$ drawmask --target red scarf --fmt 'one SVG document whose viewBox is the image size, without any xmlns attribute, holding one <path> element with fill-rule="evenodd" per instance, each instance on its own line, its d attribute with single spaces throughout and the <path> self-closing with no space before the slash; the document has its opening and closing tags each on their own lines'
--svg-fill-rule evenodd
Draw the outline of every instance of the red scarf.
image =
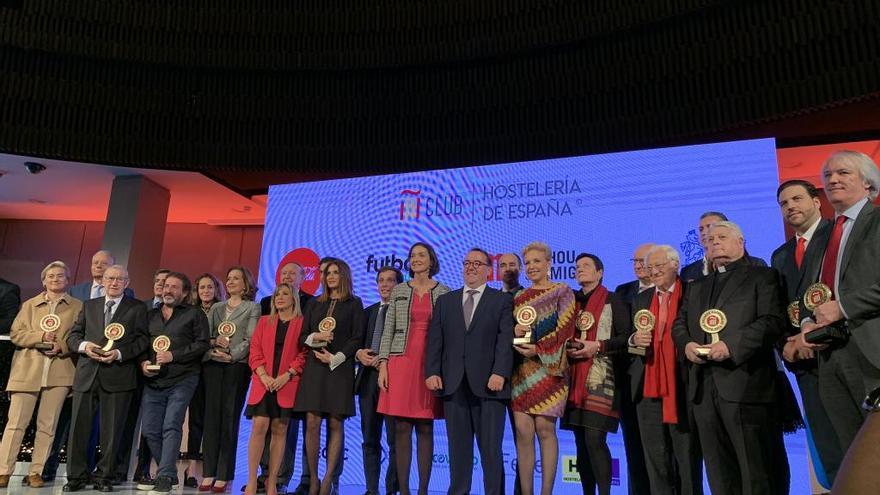
<svg viewBox="0 0 880 495">
<path fill-rule="evenodd" d="M 653 352 L 646 357 L 643 396 L 650 398 L 661 398 L 663 423 L 674 424 L 678 423 L 677 407 L 676 354 L 671 332 L 674 321 L 676 317 L 681 296 L 681 282 L 677 278 L 669 295 L 667 318 L 663 329 L 658 329 L 659 321 L 658 317 L 652 330 L 653 336 Z M 659 291 L 655 290 L 649 310 L 657 318 L 659 314 Z"/>
<path fill-rule="evenodd" d="M 573 368 L 572 375 L 572 385 L 569 396 L 569 402 L 580 408 L 584 408 L 584 404 L 588 396 L 587 383 L 590 369 L 593 363 L 593 359 L 580 360 Z M 598 285 L 590 295 L 588 300 L 585 305 L 579 305 L 578 317 L 581 311 L 587 311 L 592 314 L 594 323 L 587 331 L 586 341 L 595 341 L 597 334 L 599 323 L 599 319 L 606 303 L 609 292 L 603 285 Z M 576 330 L 578 338 L 580 338 L 581 330 Z"/>
</svg>

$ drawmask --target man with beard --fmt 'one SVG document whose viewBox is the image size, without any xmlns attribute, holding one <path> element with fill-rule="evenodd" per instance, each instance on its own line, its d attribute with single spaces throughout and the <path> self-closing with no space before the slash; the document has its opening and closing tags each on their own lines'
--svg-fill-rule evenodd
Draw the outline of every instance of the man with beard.
<svg viewBox="0 0 880 495">
<path fill-rule="evenodd" d="M 150 451 L 158 466 L 155 483 L 143 482 L 137 485 L 138 490 L 149 490 L 156 493 L 167 493 L 178 483 L 176 464 L 180 449 L 184 416 L 199 381 L 202 357 L 209 349 L 209 324 L 205 313 L 199 308 L 182 303 L 190 293 L 191 285 L 189 279 L 183 274 L 169 271 L 165 278 L 161 306 L 151 311 L 148 317 L 151 348 L 140 363 L 141 370 L 146 379 L 143 392 L 143 434 L 149 446 Z"/>
</svg>

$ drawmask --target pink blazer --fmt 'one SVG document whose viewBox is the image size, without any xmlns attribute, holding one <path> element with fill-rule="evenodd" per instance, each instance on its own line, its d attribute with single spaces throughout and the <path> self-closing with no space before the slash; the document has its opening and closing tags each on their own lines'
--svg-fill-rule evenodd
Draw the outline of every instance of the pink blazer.
<svg viewBox="0 0 880 495">
<path fill-rule="evenodd" d="M 248 401 L 248 405 L 255 405 L 260 403 L 266 393 L 266 389 L 255 371 L 261 366 L 271 375 L 274 366 L 275 340 L 277 324 L 274 316 L 262 316 L 259 320 L 254 331 L 250 346 L 249 365 L 252 370 L 252 381 Z M 297 392 L 308 349 L 300 347 L 298 343 L 302 325 L 303 317 L 297 317 L 290 321 L 282 353 L 279 375 L 289 369 L 296 369 L 296 375 L 283 387 L 276 392 L 279 406 L 283 408 L 292 408 Z"/>
</svg>

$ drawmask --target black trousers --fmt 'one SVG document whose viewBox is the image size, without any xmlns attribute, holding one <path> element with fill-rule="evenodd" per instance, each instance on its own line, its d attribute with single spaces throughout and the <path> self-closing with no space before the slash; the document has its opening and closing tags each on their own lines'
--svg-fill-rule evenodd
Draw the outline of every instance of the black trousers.
<svg viewBox="0 0 880 495">
<path fill-rule="evenodd" d="M 631 383 L 628 373 L 628 359 L 624 368 L 622 364 L 616 365 L 616 381 L 617 389 L 614 394 L 619 397 L 620 411 L 620 423 L 627 463 L 627 469 L 628 491 L 630 495 L 651 495 L 651 487 L 642 446 L 643 441 L 640 433 L 636 407 L 632 400 Z"/>
<path fill-rule="evenodd" d="M 139 379 L 138 388 L 134 393 L 128 410 L 125 418 L 116 461 L 116 476 L 120 479 L 128 479 L 128 471 L 133 444 L 135 441 L 135 434 L 137 430 L 143 392 L 143 383 Z M 138 453 L 139 457 L 138 466 L 142 468 L 135 471 L 142 471 L 143 459 L 146 459 L 147 469 L 149 468 L 150 456 L 149 448 L 143 438 L 138 438 L 140 441 L 138 445 Z"/>
<path fill-rule="evenodd" d="M 240 421 L 250 379 L 251 371 L 246 363 L 223 364 L 215 362 L 207 362 L 203 367 L 202 377 L 205 385 L 206 400 L 205 405 L 207 413 L 204 424 L 204 457 L 203 476 L 229 482 L 234 479 Z"/>
<path fill-rule="evenodd" d="M 689 431 L 687 410 L 678 410 L 679 424 L 665 424 L 662 419 L 662 403 L 660 399 L 652 398 L 643 398 L 636 405 L 639 427 L 643 445 L 644 457 L 653 495 L 702 495 L 702 457 L 698 439 Z"/>
<path fill-rule="evenodd" d="M 796 377 L 802 400 L 805 416 L 810 429 L 809 434 L 811 435 L 824 471 L 828 480 L 832 485 L 835 478 L 844 454 L 842 450 L 833 425 L 825 408 L 822 403 L 819 392 L 819 373 L 817 368 L 800 373 Z"/>
<path fill-rule="evenodd" d="M 385 478 L 385 493 L 399 492 L 396 463 L 395 420 L 391 417 L 387 417 L 376 411 L 378 403 L 379 391 L 377 380 L 378 373 L 372 368 L 365 368 L 362 372 L 358 399 L 363 437 L 362 447 L 366 488 L 368 493 L 379 494 L 379 480 L 381 469 L 383 448 L 381 444 L 382 430 L 384 425 L 388 449 L 388 465 Z"/>
<path fill-rule="evenodd" d="M 205 415 L 205 394 L 204 381 L 200 375 L 199 383 L 189 405 L 187 445 L 186 451 L 188 459 L 196 459 L 200 458 L 204 427 Z"/>
<path fill-rule="evenodd" d="M 773 474 L 774 452 L 773 446 L 778 432 L 778 427 L 772 404 L 729 402 L 720 397 L 710 370 L 705 370 L 701 379 L 701 392 L 697 395 L 693 408 L 712 495 L 774 495 L 778 492 Z"/>
<path fill-rule="evenodd" d="M 861 406 L 866 396 L 868 387 L 865 381 L 872 381 L 871 369 L 872 367 L 852 339 L 837 348 L 823 350 L 819 354 L 819 376 L 818 381 L 820 399 L 836 434 L 840 451 L 845 454 L 865 419 L 866 413 Z"/>
<path fill-rule="evenodd" d="M 134 391 L 116 392 L 106 392 L 100 385 L 100 381 L 97 377 L 91 389 L 86 392 L 73 392 L 71 428 L 67 451 L 68 455 L 67 470 L 68 479 L 86 480 L 90 472 L 88 462 L 89 439 L 92 434 L 94 419 L 100 408 L 99 435 L 102 457 L 97 463 L 94 479 L 110 483 L 114 479 L 118 451 L 125 420 Z"/>
</svg>

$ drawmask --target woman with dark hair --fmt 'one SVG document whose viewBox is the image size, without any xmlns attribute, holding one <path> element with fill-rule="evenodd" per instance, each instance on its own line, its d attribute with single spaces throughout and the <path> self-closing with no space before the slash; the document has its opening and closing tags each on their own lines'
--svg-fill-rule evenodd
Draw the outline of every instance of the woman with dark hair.
<svg viewBox="0 0 880 495">
<path fill-rule="evenodd" d="M 260 306 L 252 300 L 256 291 L 253 277 L 248 269 L 241 266 L 234 266 L 227 271 L 226 287 L 229 297 L 227 301 L 214 304 L 208 314 L 213 348 L 206 355 L 202 378 L 205 388 L 205 410 L 211 412 L 206 414 L 204 425 L 204 478 L 199 486 L 199 491 L 225 492 L 229 488 L 228 484 L 234 477 L 239 425 L 251 373 L 248 363 L 250 341 L 260 316 Z"/>
<path fill-rule="evenodd" d="M 226 295 L 223 286 L 217 278 L 212 273 L 203 273 L 194 279 L 192 290 L 188 304 L 199 307 L 207 314 L 213 305 L 226 299 Z"/>
<path fill-rule="evenodd" d="M 418 494 L 426 494 L 430 479 L 433 450 L 433 421 L 442 417 L 442 403 L 425 385 L 424 366 L 428 332 L 434 305 L 438 297 L 449 292 L 449 288 L 433 279 L 440 269 L 439 261 L 432 247 L 424 242 L 417 242 L 410 248 L 408 257 L 410 281 L 396 285 L 391 293 L 379 350 L 379 381 L 380 393 L 377 411 L 382 414 L 395 417 L 395 440 L 398 476 L 401 495 L 408 495 L 410 491 L 409 476 L 412 457 L 412 433 L 416 431 L 417 459 L 419 478 Z"/>
<path fill-rule="evenodd" d="M 343 423 L 345 419 L 355 415 L 354 396 L 354 356 L 360 346 L 364 324 L 364 314 L 361 300 L 354 295 L 350 268 L 343 260 L 333 260 L 326 265 L 321 283 L 322 294 L 308 303 L 299 340 L 300 345 L 310 347 L 303 373 L 306 378 L 302 382 L 297 393 L 294 411 L 306 414 L 307 425 L 305 443 L 310 475 L 309 493 L 313 495 L 330 493 L 333 473 L 340 458 L 344 437 Z M 321 423 L 326 419 L 328 433 L 326 470 L 323 479 L 318 477 L 318 454 Z"/>
<path fill-rule="evenodd" d="M 271 430 L 271 440 L 269 444 L 269 469 L 265 485 L 266 495 L 276 495 L 278 474 L 285 448 L 287 430 L 305 361 L 307 350 L 299 344 L 303 320 L 297 291 L 288 283 L 279 283 L 271 297 L 270 315 L 261 317 L 254 332 L 250 350 L 249 364 L 252 370 L 251 389 L 245 415 L 253 421 L 248 450 L 248 482 L 244 493 L 255 495 L 257 490 L 257 470 L 266 445 L 266 434 Z"/>
</svg>

